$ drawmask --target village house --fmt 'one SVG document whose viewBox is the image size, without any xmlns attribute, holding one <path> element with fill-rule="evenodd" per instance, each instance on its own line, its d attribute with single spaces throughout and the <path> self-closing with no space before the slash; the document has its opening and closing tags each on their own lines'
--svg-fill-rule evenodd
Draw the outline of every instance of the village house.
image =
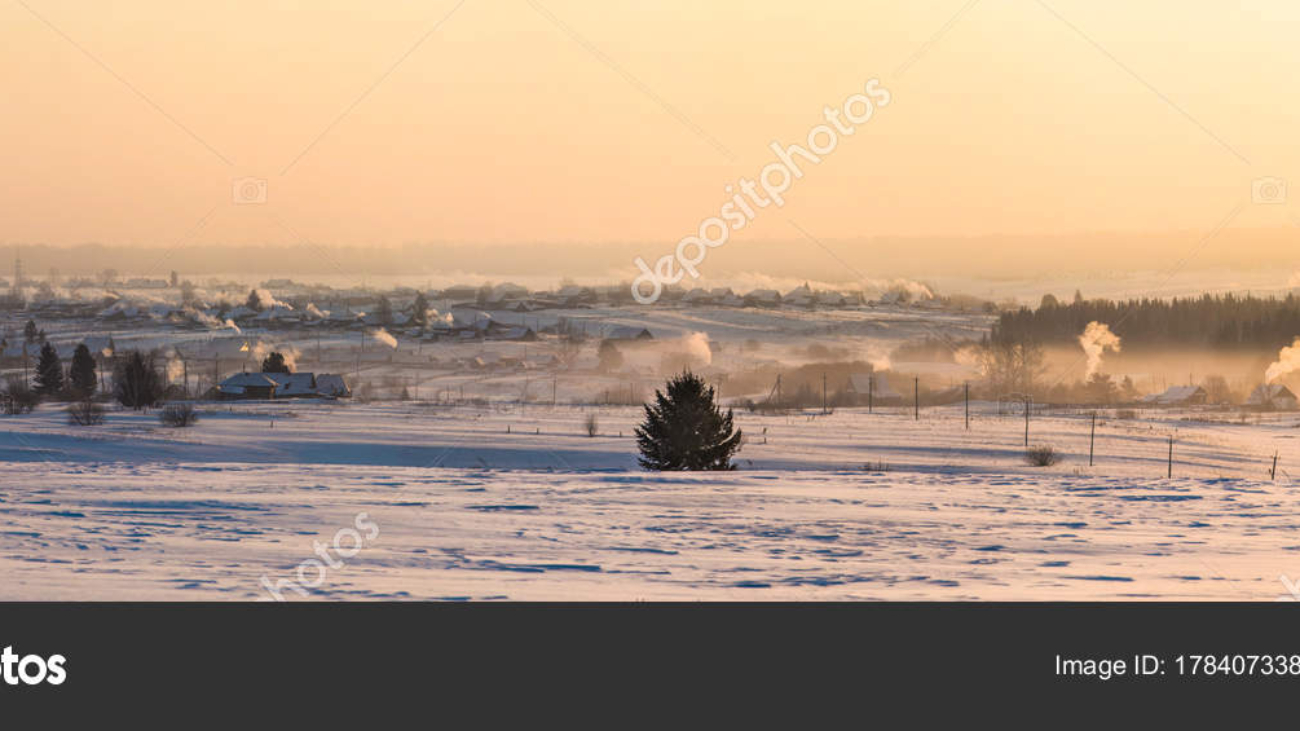
<svg viewBox="0 0 1300 731">
<path fill-rule="evenodd" d="M 1142 398 L 1143 403 L 1161 406 L 1179 406 L 1202 405 L 1206 404 L 1208 400 L 1208 394 L 1202 386 L 1186 385 L 1184 386 L 1172 386 L 1162 393 L 1149 395 Z"/>
<path fill-rule="evenodd" d="M 217 388 L 218 397 L 222 399 L 259 399 L 263 400 L 287 398 L 338 398 L 350 396 L 350 391 L 342 375 L 303 373 L 261 373 L 237 373 L 222 381 Z"/>
<path fill-rule="evenodd" d="M 1297 397 L 1292 391 L 1282 384 L 1262 384 L 1252 391 L 1245 404 L 1246 406 L 1269 410 L 1295 410 L 1297 406 Z"/>
</svg>

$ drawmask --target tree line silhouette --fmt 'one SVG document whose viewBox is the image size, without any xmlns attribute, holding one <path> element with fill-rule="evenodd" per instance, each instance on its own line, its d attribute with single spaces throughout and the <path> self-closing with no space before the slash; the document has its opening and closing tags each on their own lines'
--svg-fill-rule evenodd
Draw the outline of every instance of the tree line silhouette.
<svg viewBox="0 0 1300 731">
<path fill-rule="evenodd" d="M 1063 304 L 1048 294 L 1037 309 L 1025 307 L 1003 313 L 992 327 L 990 338 L 993 343 L 1014 343 L 1035 342 L 1043 344 L 1074 343 L 1091 321 L 1106 323 L 1122 339 L 1125 352 L 1174 346 L 1206 346 L 1222 350 L 1272 351 L 1289 344 L 1300 334 L 1300 300 L 1293 293 L 1281 298 L 1230 294 L 1168 299 L 1143 298 L 1124 301 L 1086 300 L 1076 294 L 1073 302 Z"/>
</svg>

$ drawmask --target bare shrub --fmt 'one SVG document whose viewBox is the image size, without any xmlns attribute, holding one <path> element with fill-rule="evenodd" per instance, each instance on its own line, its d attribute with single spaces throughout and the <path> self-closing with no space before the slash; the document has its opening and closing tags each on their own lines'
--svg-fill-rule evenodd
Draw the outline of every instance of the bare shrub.
<svg viewBox="0 0 1300 731">
<path fill-rule="evenodd" d="M 102 406 L 89 399 L 85 399 L 72 403 L 67 407 L 68 423 L 75 426 L 93 426 L 103 424 L 105 417 L 105 411 Z"/>
<path fill-rule="evenodd" d="M 593 412 L 586 415 L 585 424 L 585 428 L 586 432 L 589 437 L 595 437 L 598 432 L 598 421 L 596 416 Z"/>
<path fill-rule="evenodd" d="M 1032 466 L 1045 467 L 1051 466 L 1059 462 L 1060 456 L 1051 445 L 1036 445 L 1027 449 L 1025 453 L 1025 458 L 1027 463 Z"/>
<path fill-rule="evenodd" d="M 165 426 L 178 428 L 192 426 L 198 422 L 199 414 L 191 402 L 181 402 L 166 405 L 159 413 L 159 420 Z"/>
<path fill-rule="evenodd" d="M 1132 409 L 1120 409 L 1116 411 L 1116 419 L 1136 419 L 1137 415 L 1136 411 Z"/>
<path fill-rule="evenodd" d="M 40 400 L 39 395 L 35 393 L 24 378 L 13 376 L 8 379 L 5 391 L 0 396 L 0 403 L 3 407 L 3 412 L 7 415 L 17 415 L 32 412 Z"/>
</svg>

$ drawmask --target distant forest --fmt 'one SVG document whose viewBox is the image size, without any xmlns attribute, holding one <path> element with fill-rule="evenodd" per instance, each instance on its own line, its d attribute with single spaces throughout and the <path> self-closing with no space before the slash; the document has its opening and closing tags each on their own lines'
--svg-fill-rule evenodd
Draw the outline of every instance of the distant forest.
<svg viewBox="0 0 1300 731">
<path fill-rule="evenodd" d="M 1226 350 L 1275 350 L 1291 343 L 1300 333 L 1300 300 L 1293 294 L 1283 298 L 1230 295 L 1203 295 L 1197 298 L 1135 299 L 1125 301 L 1085 300 L 1077 294 L 1071 303 L 1061 303 L 1048 294 L 1037 309 L 1024 308 L 1003 313 L 992 328 L 991 340 L 996 343 L 1035 342 L 1045 345 L 1074 343 L 1090 321 L 1106 323 L 1121 338 L 1125 352 L 1181 346 L 1205 346 Z"/>
</svg>

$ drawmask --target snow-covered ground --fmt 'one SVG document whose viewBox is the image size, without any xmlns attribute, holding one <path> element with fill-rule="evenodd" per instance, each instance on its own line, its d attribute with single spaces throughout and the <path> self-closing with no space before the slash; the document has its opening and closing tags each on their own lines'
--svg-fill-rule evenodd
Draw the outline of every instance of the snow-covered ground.
<svg viewBox="0 0 1300 731">
<path fill-rule="evenodd" d="M 1024 464 L 1024 416 L 978 402 L 967 432 L 961 406 L 925 409 L 917 421 L 908 409 L 776 415 L 736 414 L 747 439 L 735 473 L 648 473 L 635 468 L 632 408 L 598 408 L 599 435 L 585 436 L 583 407 L 503 405 L 481 408 L 409 404 L 278 403 L 207 404 L 203 420 L 194 429 L 163 429 L 152 415 L 114 412 L 102 427 L 71 427 L 55 407 L 0 422 L 0 599 L 250 599 L 269 596 L 263 585 L 308 580 L 316 598 L 618 599 L 1274 599 L 1288 592 L 1279 575 L 1300 578 L 1300 503 L 1290 471 L 1300 472 L 1296 416 L 1240 416 L 1223 412 L 1146 412 L 1133 419 L 1100 418 L 1094 466 L 1088 467 L 1089 417 L 1083 413 L 1034 414 L 1030 442 L 1053 444 L 1066 458 L 1048 469 Z M 343 559 L 331 546 L 353 547 L 350 529 L 374 525 L 355 555 Z M 1166 479 L 1169 434 L 1175 434 L 1173 479 Z M 1280 456 L 1277 480 L 1268 477 L 1274 452 Z M 314 541 L 323 544 L 327 560 L 316 560 Z"/>
</svg>

